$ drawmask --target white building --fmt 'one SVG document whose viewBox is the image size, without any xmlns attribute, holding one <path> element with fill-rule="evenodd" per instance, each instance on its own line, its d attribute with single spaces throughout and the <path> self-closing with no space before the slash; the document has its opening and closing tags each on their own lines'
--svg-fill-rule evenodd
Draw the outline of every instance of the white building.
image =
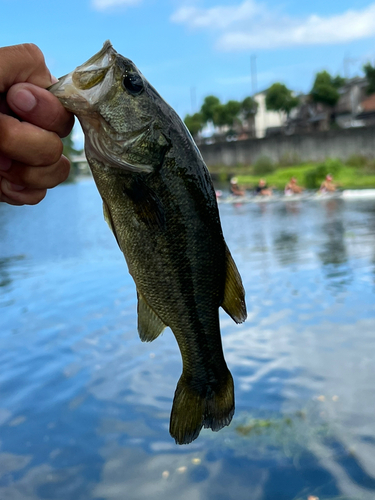
<svg viewBox="0 0 375 500">
<path fill-rule="evenodd" d="M 261 138 L 265 137 L 267 128 L 282 127 L 284 124 L 286 119 L 286 115 L 284 112 L 280 112 L 270 111 L 266 109 L 266 91 L 255 94 L 253 98 L 257 102 L 258 106 L 257 111 L 255 117 L 255 134 L 257 138 Z"/>
</svg>

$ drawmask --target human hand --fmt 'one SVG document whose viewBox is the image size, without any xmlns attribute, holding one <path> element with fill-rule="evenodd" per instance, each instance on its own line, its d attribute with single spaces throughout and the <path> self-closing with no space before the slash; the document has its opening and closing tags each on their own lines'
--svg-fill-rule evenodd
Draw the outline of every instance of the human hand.
<svg viewBox="0 0 375 500">
<path fill-rule="evenodd" d="M 45 89 L 55 82 L 45 64 L 44 57 L 39 48 L 32 44 L 25 44 L 0 48 L 0 201 L 14 205 L 37 204 L 45 197 L 47 189 L 56 186 L 68 177 L 70 166 L 69 160 L 62 155 L 63 146 L 60 138 L 68 135 L 74 125 L 74 116 L 65 109 L 56 97 Z"/>
</svg>

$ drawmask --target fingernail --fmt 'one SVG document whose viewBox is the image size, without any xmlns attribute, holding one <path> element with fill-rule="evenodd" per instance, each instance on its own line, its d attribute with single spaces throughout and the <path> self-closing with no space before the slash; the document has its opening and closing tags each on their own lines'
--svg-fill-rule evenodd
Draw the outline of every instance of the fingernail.
<svg viewBox="0 0 375 500">
<path fill-rule="evenodd" d="M 33 94 L 29 91 L 25 89 L 20 89 L 22 90 L 17 91 L 14 96 L 13 99 L 14 99 L 14 103 L 21 111 L 28 112 L 32 110 L 36 105 L 37 101 Z"/>
<path fill-rule="evenodd" d="M 60 80 L 57 78 L 53 75 L 51 75 L 51 83 L 54 84 L 58 82 Z"/>
<path fill-rule="evenodd" d="M 25 189 L 25 186 L 18 185 L 13 183 L 9 182 L 10 189 L 14 191 L 21 191 Z"/>
<path fill-rule="evenodd" d="M 12 162 L 10 159 L 4 156 L 0 155 L 0 171 L 6 171 L 10 169 Z"/>
</svg>

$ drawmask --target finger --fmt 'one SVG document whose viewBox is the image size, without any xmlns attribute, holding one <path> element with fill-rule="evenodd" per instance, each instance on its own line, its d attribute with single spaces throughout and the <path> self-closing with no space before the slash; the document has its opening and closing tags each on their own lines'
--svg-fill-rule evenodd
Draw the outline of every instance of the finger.
<svg viewBox="0 0 375 500">
<path fill-rule="evenodd" d="M 20 83 L 12 86 L 9 90 L 7 96 L 7 102 L 10 107 L 18 116 L 24 120 L 47 130 L 55 132 L 61 137 L 67 136 L 70 132 L 74 123 L 74 116 L 65 109 L 57 98 L 47 90 L 28 83 Z"/>
<path fill-rule="evenodd" d="M 0 93 L 6 92 L 13 84 L 21 82 L 28 82 L 41 87 L 46 88 L 53 83 L 50 72 L 46 66 L 43 54 L 39 48 L 33 44 L 18 45 L 0 48 L 0 73 L 1 77 L 0 86 Z"/>
<path fill-rule="evenodd" d="M 45 130 L 27 122 L 21 122 L 15 118 L 7 115 L 0 114 L 0 154 L 18 162 L 33 166 L 47 166 L 56 163 L 61 157 L 63 146 L 59 137 L 56 133 Z"/>
<path fill-rule="evenodd" d="M 47 190 L 43 189 L 26 189 L 18 190 L 18 186 L 13 186 L 8 180 L 4 178 L 0 178 L 0 202 L 6 202 L 12 205 L 34 205 L 38 203 L 43 200 L 46 195 Z"/>
<path fill-rule="evenodd" d="M 52 188 L 63 182 L 68 178 L 70 169 L 70 162 L 65 156 L 61 156 L 58 162 L 52 165 L 43 167 L 33 167 L 13 162 L 10 169 L 1 172 L 1 176 L 6 179 L 12 184 L 22 186 L 28 189 L 47 189 Z"/>
</svg>

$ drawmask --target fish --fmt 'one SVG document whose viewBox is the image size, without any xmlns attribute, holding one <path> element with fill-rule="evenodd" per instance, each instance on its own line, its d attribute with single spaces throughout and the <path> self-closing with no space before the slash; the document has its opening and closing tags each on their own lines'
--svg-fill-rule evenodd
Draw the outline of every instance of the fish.
<svg viewBox="0 0 375 500">
<path fill-rule="evenodd" d="M 183 122 L 146 79 L 132 61 L 117 53 L 108 40 L 99 52 L 49 88 L 65 107 L 77 116 L 85 135 L 85 152 L 95 182 L 103 202 L 104 216 L 124 256 L 137 290 L 137 327 L 140 339 L 146 342 L 154 341 L 167 326 L 173 331 L 182 357 L 182 374 L 177 384 L 172 406 L 169 431 L 177 444 L 188 444 L 197 438 L 203 427 L 217 431 L 230 424 L 235 408 L 233 379 L 224 358 L 219 321 L 219 307 L 223 308 L 236 323 L 242 323 L 247 317 L 244 289 L 239 272 L 224 239 L 214 190 L 209 172 L 197 147 Z"/>
</svg>

